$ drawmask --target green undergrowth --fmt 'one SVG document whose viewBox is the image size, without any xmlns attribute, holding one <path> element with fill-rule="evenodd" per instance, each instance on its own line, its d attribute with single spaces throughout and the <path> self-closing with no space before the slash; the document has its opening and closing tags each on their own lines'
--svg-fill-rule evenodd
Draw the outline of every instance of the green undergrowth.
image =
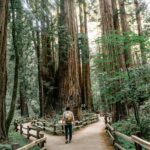
<svg viewBox="0 0 150 150">
<path fill-rule="evenodd" d="M 11 133 L 10 133 L 9 137 L 12 142 L 15 143 L 19 143 L 20 147 L 21 147 L 28 144 L 29 142 L 30 141 L 18 133 L 17 132 L 13 132 Z M 29 150 L 39 150 L 41 149 L 37 146 L 34 146 L 34 147 Z"/>
<path fill-rule="evenodd" d="M 143 136 L 142 135 L 142 139 L 149 141 L 150 135 L 149 128 L 150 130 L 150 121 L 149 117 L 143 117 L 143 115 L 141 121 L 141 125 L 142 126 L 138 127 L 135 120 L 133 116 L 131 116 L 125 120 L 119 121 L 115 123 L 112 125 L 115 129 L 115 130 L 120 132 L 128 136 L 135 135 L 136 132 L 139 131 L 141 132 Z M 126 149 L 129 150 L 135 150 L 135 148 L 134 144 L 130 143 L 126 141 L 120 137 L 118 137 L 120 136 L 116 137 L 117 142 Z"/>
<path fill-rule="evenodd" d="M 120 132 L 124 134 L 129 136 L 134 135 L 136 131 L 139 131 L 139 127 L 137 126 L 135 121 L 133 117 L 131 117 L 125 120 L 119 121 L 115 123 L 112 125 L 115 129 L 115 130 Z M 134 144 L 130 143 L 126 141 L 122 138 L 118 136 L 116 137 L 117 143 L 118 143 L 123 147 L 128 150 L 135 150 L 135 148 Z"/>
<path fill-rule="evenodd" d="M 132 144 L 119 137 L 117 137 L 117 143 L 118 143 L 124 148 L 127 150 L 136 150 L 134 144 Z"/>
<path fill-rule="evenodd" d="M 7 144 L 0 144 L 0 150 L 11 150 L 11 145 Z"/>
<path fill-rule="evenodd" d="M 0 144 L 0 150 L 12 150 L 11 144 L 14 143 L 18 143 L 20 147 L 21 147 L 28 144 L 29 142 L 27 139 L 18 133 L 16 132 L 10 132 L 9 135 L 9 140 L 8 144 Z M 35 147 L 28 149 L 31 150 L 39 150 L 41 149 L 37 146 L 33 146 Z"/>
</svg>

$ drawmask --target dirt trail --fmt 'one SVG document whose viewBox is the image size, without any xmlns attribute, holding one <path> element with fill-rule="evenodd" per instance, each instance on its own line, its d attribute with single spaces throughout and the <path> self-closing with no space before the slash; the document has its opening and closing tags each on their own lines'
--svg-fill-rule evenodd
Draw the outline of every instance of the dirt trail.
<svg viewBox="0 0 150 150">
<path fill-rule="evenodd" d="M 111 145 L 104 129 L 105 127 L 104 122 L 105 121 L 101 118 L 99 122 L 95 123 L 84 128 L 79 131 L 78 131 L 73 134 L 73 138 L 72 143 L 68 144 L 65 144 L 65 140 L 64 136 L 54 136 L 45 134 L 46 138 L 47 136 L 47 141 L 45 145 L 47 149 L 48 150 L 114 150 L 114 149 Z"/>
</svg>

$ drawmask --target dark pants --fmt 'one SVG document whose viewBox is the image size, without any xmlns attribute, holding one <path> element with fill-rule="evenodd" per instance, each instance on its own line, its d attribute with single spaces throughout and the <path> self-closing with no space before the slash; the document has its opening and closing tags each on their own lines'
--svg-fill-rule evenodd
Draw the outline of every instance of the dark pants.
<svg viewBox="0 0 150 150">
<path fill-rule="evenodd" d="M 69 136 L 69 141 L 73 140 L 72 139 L 72 124 L 66 124 L 65 127 L 65 136 L 67 141 L 68 139 L 68 134 Z"/>
</svg>

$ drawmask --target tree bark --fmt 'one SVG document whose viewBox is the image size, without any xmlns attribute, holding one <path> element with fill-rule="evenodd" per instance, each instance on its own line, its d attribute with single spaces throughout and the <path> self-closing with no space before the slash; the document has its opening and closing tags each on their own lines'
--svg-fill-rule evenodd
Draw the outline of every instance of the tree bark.
<svg viewBox="0 0 150 150">
<path fill-rule="evenodd" d="M 115 44 L 115 49 L 116 63 L 115 61 L 116 65 L 118 63 L 117 67 L 119 72 L 121 70 L 125 72 L 126 71 L 127 71 L 125 60 L 125 56 L 124 54 L 123 47 L 116 45 Z M 114 23 L 115 34 L 121 35 L 120 29 L 119 18 L 117 4 L 117 0 L 112 0 L 113 17 Z M 126 104 L 127 106 L 126 102 L 122 102 L 121 104 L 121 102 L 117 102 L 115 107 L 116 111 L 116 116 L 114 120 L 120 120 L 126 117 L 127 115 Z M 120 90 L 121 89 L 122 79 L 121 79 L 117 81 L 116 80 L 117 85 L 116 88 L 116 92 Z M 125 101 L 125 97 L 126 98 L 125 96 L 124 101 Z"/>
<path fill-rule="evenodd" d="M 54 107 L 56 99 L 54 99 L 55 85 L 55 68 L 53 54 L 54 56 L 54 50 L 53 52 L 54 46 L 54 40 L 53 33 L 49 33 L 50 29 L 52 31 L 50 28 L 50 27 L 52 28 L 53 27 L 53 23 L 52 21 L 50 22 L 48 17 L 43 14 L 42 26 L 41 39 L 42 44 L 41 61 L 42 77 L 43 87 L 43 91 L 44 109 L 44 113 L 50 113 L 55 109 Z M 46 10 L 48 14 L 47 6 L 46 8 L 46 4 L 43 0 L 41 3 L 42 8 Z"/>
<path fill-rule="evenodd" d="M 5 100 L 6 94 L 7 78 L 6 60 L 6 47 L 7 31 L 7 17 L 8 1 L 6 0 L 0 0 L 0 31 L 0 141 L 5 140 L 6 140 L 7 137 L 6 132 L 6 107 Z"/>
<path fill-rule="evenodd" d="M 26 90 L 24 89 L 25 85 L 22 84 L 25 82 L 21 82 L 20 85 L 20 106 L 21 112 L 21 116 L 25 117 L 29 117 L 28 105 L 26 96 L 25 92 L 26 94 Z"/>
<path fill-rule="evenodd" d="M 79 80 L 79 74 L 78 59 L 77 40 L 77 26 L 76 21 L 75 4 L 74 0 L 61 0 L 60 7 L 60 12 L 59 29 L 60 27 L 59 34 L 59 62 L 58 81 L 58 97 L 60 104 L 60 108 L 65 108 L 63 107 L 69 106 L 72 108 L 79 107 L 81 102 L 81 94 Z"/>
<path fill-rule="evenodd" d="M 28 105 L 27 94 L 27 88 L 28 82 L 26 76 L 26 59 L 23 57 L 25 57 L 25 53 L 24 49 L 28 49 L 28 43 L 26 48 L 24 48 L 25 43 L 24 45 L 23 41 L 24 43 L 23 35 L 25 30 L 24 25 L 24 19 L 23 8 L 20 0 L 18 1 L 16 1 L 16 8 L 15 6 L 16 18 L 15 22 L 16 24 L 16 40 L 18 49 L 19 61 L 19 101 L 21 113 L 21 116 L 25 117 L 29 117 Z"/>
<path fill-rule="evenodd" d="M 12 16 L 12 34 L 13 46 L 15 53 L 15 62 L 14 77 L 14 81 L 13 90 L 11 103 L 10 108 L 7 119 L 6 123 L 7 125 L 7 133 L 8 135 L 9 128 L 14 115 L 16 102 L 17 96 L 18 85 L 18 81 L 19 61 L 18 49 L 17 40 L 18 40 L 17 37 L 16 33 L 17 33 L 16 21 L 15 12 L 14 4 L 15 4 L 13 0 L 11 0 L 11 4 Z"/>
<path fill-rule="evenodd" d="M 42 75 L 41 62 L 41 58 L 40 43 L 41 43 L 40 39 L 40 35 L 39 31 L 32 31 L 32 34 L 34 46 L 36 53 L 37 59 L 38 65 L 37 63 L 38 67 L 38 78 L 39 94 L 39 98 L 40 112 L 39 116 L 42 117 L 44 116 L 44 104 L 43 89 Z"/>
<path fill-rule="evenodd" d="M 117 9 L 117 2 L 114 0 L 100 0 L 100 8 L 102 24 L 102 36 L 108 40 L 110 41 L 111 39 L 111 35 L 116 34 L 120 34 L 120 30 L 118 14 Z M 111 77 L 109 78 L 114 78 L 115 74 L 115 72 L 119 72 L 121 68 L 126 68 L 125 63 L 124 57 L 124 53 L 120 50 L 123 48 L 118 46 L 114 43 L 107 43 L 107 41 L 103 43 L 102 44 L 102 52 L 104 56 L 103 57 L 104 61 L 103 66 L 103 71 L 108 73 L 107 74 Z M 111 105 L 112 116 L 113 122 L 117 121 L 126 116 L 126 113 L 125 104 L 120 102 L 109 102 L 109 105 Z M 121 87 L 121 81 L 119 80 L 114 80 L 110 82 L 112 85 L 111 90 L 109 94 L 113 96 L 111 97 L 114 97 L 114 101 L 116 101 L 115 98 L 115 96 L 120 89 Z M 106 99 L 105 105 L 107 103 L 108 103 Z M 114 39 L 113 39 L 114 41 L 116 40 Z M 107 60 L 107 61 L 105 60 L 106 58 Z M 121 107 L 122 109 L 119 108 Z M 120 54 L 121 52 L 121 56 Z M 123 108 L 123 112 L 122 110 Z"/>
<path fill-rule="evenodd" d="M 119 1 L 120 13 L 121 23 L 121 27 L 123 35 L 124 35 L 127 39 L 128 35 L 129 30 L 130 32 L 127 20 L 127 17 L 125 7 L 124 0 L 117 0 Z M 125 48 L 127 44 L 128 43 L 124 43 L 124 52 L 125 60 L 126 68 L 132 67 L 133 66 L 133 62 L 132 57 L 131 49 L 130 47 L 126 48 Z"/>
<path fill-rule="evenodd" d="M 117 5 L 117 0 L 112 0 L 112 4 L 113 14 L 113 18 L 114 26 L 115 34 L 121 35 L 120 27 L 119 18 L 118 10 Z M 123 47 L 116 45 L 116 52 L 117 58 L 116 56 L 117 60 L 118 64 L 119 62 L 119 68 L 120 68 L 125 71 L 126 71 L 125 57 L 124 54 Z"/>
<path fill-rule="evenodd" d="M 82 99 L 82 103 L 86 105 L 89 110 L 92 110 L 93 108 L 92 96 L 91 91 L 91 87 L 90 70 L 90 66 L 89 49 L 88 37 L 87 20 L 87 14 L 86 10 L 87 12 L 86 4 L 85 0 L 84 0 L 80 2 L 79 1 L 79 6 L 80 22 L 80 35 L 81 33 L 80 42 L 81 43 L 80 46 L 82 58 L 82 82 L 81 87 Z"/>
<path fill-rule="evenodd" d="M 100 5 L 100 11 L 101 19 L 102 37 L 110 38 L 108 37 L 112 34 L 113 34 L 114 29 L 114 25 L 113 14 L 112 4 L 111 0 L 101 0 L 99 1 Z M 105 72 L 111 76 L 113 76 L 113 72 L 115 71 L 114 68 L 114 63 L 117 61 L 113 61 L 113 57 L 112 59 L 113 53 L 113 45 L 109 43 L 103 43 L 102 41 L 102 51 L 103 59 L 104 61 L 102 65 L 103 71 L 104 72 Z M 107 96 L 103 95 L 102 96 L 103 100 L 105 100 L 104 104 L 108 104 L 109 105 L 108 108 L 111 105 L 109 101 L 108 103 Z M 116 109 L 112 110 L 111 110 L 114 117 L 116 114 Z M 113 87 L 110 94 L 114 94 L 115 87 Z M 111 62 L 109 61 L 111 58 Z M 116 107 L 115 103 L 114 106 L 115 107 Z M 106 112 L 106 107 L 105 110 Z"/>
<path fill-rule="evenodd" d="M 138 0 L 134 0 L 134 2 L 136 10 L 136 16 L 137 28 L 138 34 L 139 36 L 143 36 L 142 26 L 140 13 L 140 9 Z M 144 51 L 144 49 L 145 47 L 143 42 L 141 40 L 140 44 L 140 48 L 141 52 L 142 63 L 143 65 L 147 63 L 147 60 L 146 55 Z"/>
<path fill-rule="evenodd" d="M 43 117 L 44 115 L 44 103 L 43 88 L 42 74 L 41 67 L 41 59 L 40 44 L 40 38 L 39 31 L 36 31 L 36 35 L 37 43 L 35 40 L 35 47 L 37 56 L 38 64 L 38 76 L 39 90 L 39 95 L 40 109 L 40 117 Z"/>
</svg>

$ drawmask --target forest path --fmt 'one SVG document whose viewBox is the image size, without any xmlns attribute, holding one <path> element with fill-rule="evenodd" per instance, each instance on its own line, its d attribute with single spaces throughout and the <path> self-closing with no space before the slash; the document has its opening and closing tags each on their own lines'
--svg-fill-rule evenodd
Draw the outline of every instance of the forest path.
<svg viewBox="0 0 150 150">
<path fill-rule="evenodd" d="M 65 140 L 64 136 L 55 136 L 47 134 L 44 135 L 48 138 L 45 145 L 47 149 L 48 150 L 114 150 L 114 149 L 111 145 L 109 141 L 109 139 L 105 131 L 105 127 L 104 120 L 103 118 L 100 118 L 99 122 L 92 124 L 78 131 L 77 131 L 73 134 L 73 138 L 72 143 L 66 144 L 65 145 Z"/>
</svg>

